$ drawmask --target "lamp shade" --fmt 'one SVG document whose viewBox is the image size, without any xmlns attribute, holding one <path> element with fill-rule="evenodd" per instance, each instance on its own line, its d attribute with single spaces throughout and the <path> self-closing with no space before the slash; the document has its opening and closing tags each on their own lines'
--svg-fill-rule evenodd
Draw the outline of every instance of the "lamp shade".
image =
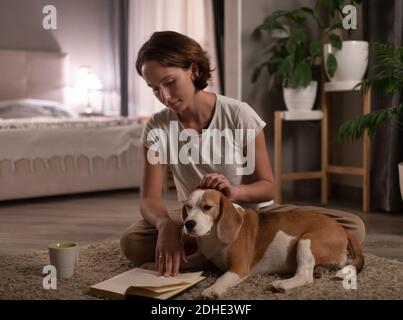
<svg viewBox="0 0 403 320">
<path fill-rule="evenodd" d="M 89 67 L 80 67 L 79 74 L 76 85 L 80 88 L 84 89 L 93 90 L 101 90 L 103 86 L 102 87 L 102 83 L 98 77 L 93 73 Z"/>
</svg>

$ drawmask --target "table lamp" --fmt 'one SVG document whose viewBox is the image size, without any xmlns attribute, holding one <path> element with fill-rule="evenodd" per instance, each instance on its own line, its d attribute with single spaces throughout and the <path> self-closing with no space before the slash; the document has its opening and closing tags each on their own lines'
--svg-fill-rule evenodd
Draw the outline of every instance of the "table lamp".
<svg viewBox="0 0 403 320">
<path fill-rule="evenodd" d="M 90 94 L 92 90 L 100 90 L 103 88 L 102 83 L 98 77 L 93 73 L 90 67 L 86 66 L 82 66 L 79 70 L 79 74 L 78 79 L 76 85 L 80 88 L 86 90 L 87 94 L 87 101 L 85 109 L 85 113 L 88 114 L 92 114 L 93 112 L 93 108 L 90 102 Z"/>
</svg>

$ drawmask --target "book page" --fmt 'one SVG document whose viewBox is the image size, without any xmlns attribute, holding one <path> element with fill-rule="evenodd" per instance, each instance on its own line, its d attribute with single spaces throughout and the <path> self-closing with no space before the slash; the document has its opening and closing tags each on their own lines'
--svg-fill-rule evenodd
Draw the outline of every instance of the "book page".
<svg viewBox="0 0 403 320">
<path fill-rule="evenodd" d="M 164 300 L 168 299 L 182 292 L 191 287 L 197 283 L 205 279 L 205 277 L 204 276 L 200 276 L 196 278 L 195 277 L 192 283 L 189 283 L 184 285 L 180 285 L 176 290 L 172 288 L 176 286 L 171 286 L 171 290 L 167 291 L 159 292 L 155 292 L 155 287 L 151 290 L 146 289 L 141 287 L 131 287 L 127 290 L 126 294 L 129 295 L 139 296 L 151 298 L 155 299 Z"/>
<path fill-rule="evenodd" d="M 131 288 L 141 288 L 143 289 L 157 293 L 162 293 L 178 289 L 182 288 L 188 285 L 190 283 L 180 283 L 182 284 L 177 284 L 164 286 L 158 287 L 146 287 L 148 286 L 141 287 L 131 286 Z M 129 291 L 130 289 L 130 288 L 128 289 Z"/>
<path fill-rule="evenodd" d="M 181 273 L 174 277 L 168 277 L 160 276 L 157 271 L 143 269 L 139 268 L 135 268 L 114 277 L 92 286 L 92 288 L 117 293 L 124 296 L 129 287 L 147 287 L 149 292 L 152 288 L 159 288 L 167 286 L 192 284 L 201 276 L 202 272 L 186 273 Z"/>
<path fill-rule="evenodd" d="M 130 282 L 132 287 L 160 287 L 173 285 L 180 284 L 186 284 L 191 283 L 200 276 L 201 276 L 202 272 L 184 273 L 180 273 L 174 277 L 168 277 L 160 276 L 157 271 L 141 269 L 142 268 L 136 268 L 130 271 L 134 271 L 129 274 L 130 278 Z"/>
</svg>

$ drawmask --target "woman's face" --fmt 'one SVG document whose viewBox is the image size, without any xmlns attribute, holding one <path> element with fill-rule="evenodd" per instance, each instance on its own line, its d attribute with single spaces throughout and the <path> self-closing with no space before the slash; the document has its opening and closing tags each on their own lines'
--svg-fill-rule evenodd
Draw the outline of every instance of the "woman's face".
<svg viewBox="0 0 403 320">
<path fill-rule="evenodd" d="M 192 68 L 186 69 L 175 67 L 166 67 L 155 61 L 148 61 L 143 64 L 142 69 L 143 77 L 147 84 L 153 91 L 156 97 L 165 105 L 177 113 L 179 113 L 187 108 L 192 101 L 195 91 L 195 87 L 192 78 Z"/>
</svg>

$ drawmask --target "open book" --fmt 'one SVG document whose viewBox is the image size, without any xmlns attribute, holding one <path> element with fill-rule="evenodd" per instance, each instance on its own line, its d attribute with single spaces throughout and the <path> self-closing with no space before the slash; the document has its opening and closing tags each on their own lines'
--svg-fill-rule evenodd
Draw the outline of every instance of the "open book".
<svg viewBox="0 0 403 320">
<path fill-rule="evenodd" d="M 203 272 L 185 273 L 181 273 L 173 277 L 167 277 L 161 276 L 155 271 L 138 268 L 135 268 L 104 281 L 90 287 L 90 294 L 99 297 L 114 299 L 125 299 L 129 296 L 136 296 L 163 300 L 168 299 L 191 287 L 206 278 L 200 274 Z"/>
</svg>

